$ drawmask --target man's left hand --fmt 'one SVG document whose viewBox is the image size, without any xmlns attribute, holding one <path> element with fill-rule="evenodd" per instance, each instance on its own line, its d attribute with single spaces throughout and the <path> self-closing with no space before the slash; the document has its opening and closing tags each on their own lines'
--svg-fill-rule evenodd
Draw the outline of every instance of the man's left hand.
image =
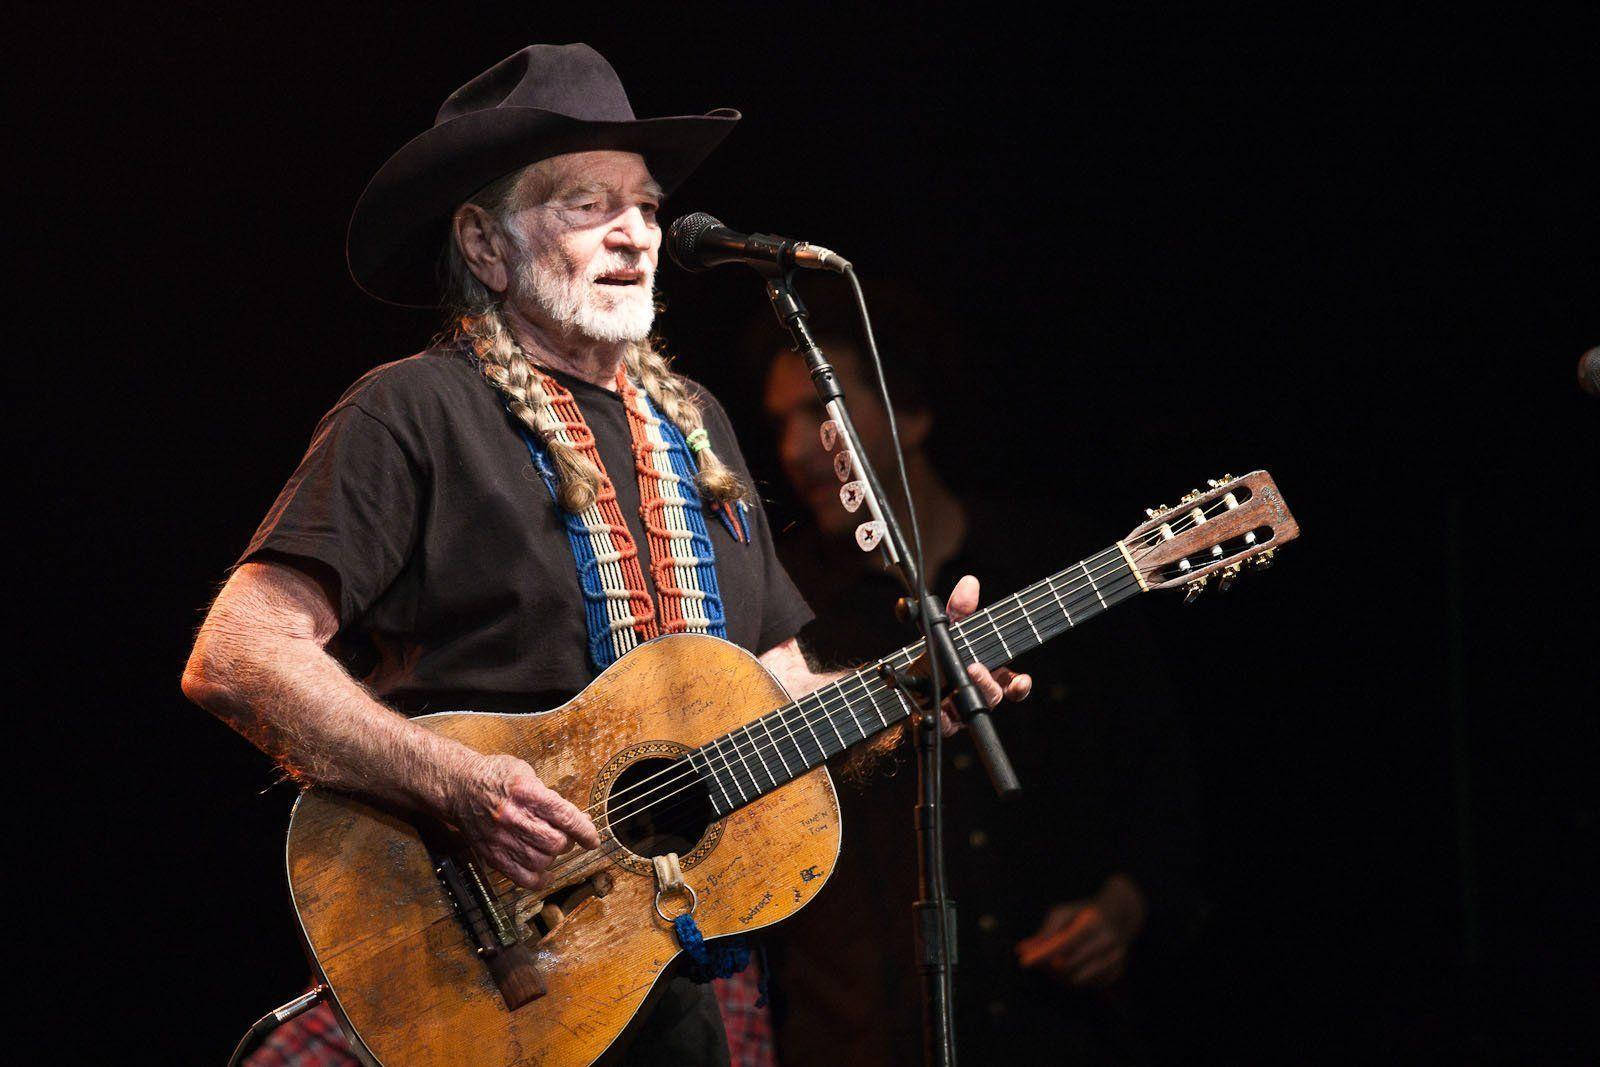
<svg viewBox="0 0 1600 1067">
<path fill-rule="evenodd" d="M 1026 699 L 1032 688 L 1032 677 L 1001 667 L 992 672 L 981 664 L 968 664 L 968 672 L 987 708 L 993 708 L 1004 700 L 1019 701 Z M 946 612 L 952 625 L 975 613 L 979 604 L 980 584 L 976 576 L 966 575 L 959 580 L 947 601 Z M 963 727 L 955 710 L 953 699 L 945 698 L 941 711 L 941 728 L 945 736 L 951 736 Z"/>
<path fill-rule="evenodd" d="M 1069 985 L 1080 987 L 1107 987 L 1123 977 L 1132 941 L 1143 927 L 1147 905 L 1143 892 L 1128 875 L 1113 874 L 1093 897 L 1058 905 L 1047 913 L 1037 933 L 1017 943 L 1015 950 L 1021 967 L 1042 969 Z"/>
</svg>

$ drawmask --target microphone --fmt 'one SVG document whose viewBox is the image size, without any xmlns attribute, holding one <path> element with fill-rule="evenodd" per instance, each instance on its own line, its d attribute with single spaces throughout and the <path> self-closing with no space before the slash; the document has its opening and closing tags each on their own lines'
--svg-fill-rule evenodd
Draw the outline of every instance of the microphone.
<svg viewBox="0 0 1600 1067">
<path fill-rule="evenodd" d="M 850 262 L 827 248 L 770 234 L 743 234 L 728 228 L 709 214 L 698 212 L 677 219 L 670 226 L 667 237 L 667 251 L 673 262 L 687 271 L 697 272 L 727 263 L 742 263 L 755 267 L 774 265 L 782 269 L 802 268 L 827 270 L 842 273 L 852 270 Z"/>
<path fill-rule="evenodd" d="M 1577 371 L 1579 386 L 1585 392 L 1596 397 L 1600 397 L 1600 345 L 1587 351 L 1579 358 Z"/>
</svg>

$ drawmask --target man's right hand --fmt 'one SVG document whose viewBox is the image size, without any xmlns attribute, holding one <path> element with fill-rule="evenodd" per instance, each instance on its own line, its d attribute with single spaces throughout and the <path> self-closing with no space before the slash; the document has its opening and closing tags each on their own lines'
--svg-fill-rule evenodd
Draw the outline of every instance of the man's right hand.
<svg viewBox="0 0 1600 1067">
<path fill-rule="evenodd" d="M 455 792 L 447 816 L 486 863 L 508 875 L 517 885 L 530 889 L 540 886 L 543 873 L 555 857 L 566 851 L 574 841 L 588 849 L 598 848 L 601 840 L 593 823 L 582 811 L 545 785 L 527 762 L 507 754 L 484 757 Z"/>
</svg>

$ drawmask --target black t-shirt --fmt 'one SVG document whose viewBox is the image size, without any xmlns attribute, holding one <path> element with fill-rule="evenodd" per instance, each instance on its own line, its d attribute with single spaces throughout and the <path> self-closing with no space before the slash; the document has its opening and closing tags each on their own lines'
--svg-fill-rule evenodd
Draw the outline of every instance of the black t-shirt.
<svg viewBox="0 0 1600 1067">
<path fill-rule="evenodd" d="M 499 394 L 485 381 L 469 352 L 446 345 L 372 370 L 356 382 L 319 424 L 309 448 L 240 559 L 314 560 L 338 576 L 339 653 L 379 696 L 407 713 L 457 709 L 536 711 L 565 701 L 593 679 L 578 572 L 562 518 Z M 729 640 L 759 654 L 797 633 L 813 616 L 774 554 L 764 509 L 752 502 L 748 518 L 750 542 L 741 544 L 715 517 L 707 516 Z M 646 585 L 654 595 L 626 412 L 619 394 L 556 372 L 552 375 L 571 391 L 591 429 L 644 565 Z M 723 408 L 695 385 L 712 448 L 750 485 L 749 473 Z"/>
</svg>

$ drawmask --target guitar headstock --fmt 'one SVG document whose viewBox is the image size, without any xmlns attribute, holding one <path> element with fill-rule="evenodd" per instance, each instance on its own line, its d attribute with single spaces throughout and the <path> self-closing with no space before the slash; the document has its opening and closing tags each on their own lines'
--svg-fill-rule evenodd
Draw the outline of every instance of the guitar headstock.
<svg viewBox="0 0 1600 1067">
<path fill-rule="evenodd" d="M 1187 587 L 1186 601 L 1198 595 L 1218 571 L 1218 588 L 1227 589 L 1247 565 L 1257 569 L 1269 566 L 1279 546 L 1298 536 L 1300 527 L 1289 512 L 1272 478 L 1263 470 L 1238 477 L 1228 475 L 1208 481 L 1208 489 L 1186 493 L 1175 507 L 1148 509 L 1148 518 L 1121 542 L 1142 585 L 1147 589 Z"/>
</svg>

